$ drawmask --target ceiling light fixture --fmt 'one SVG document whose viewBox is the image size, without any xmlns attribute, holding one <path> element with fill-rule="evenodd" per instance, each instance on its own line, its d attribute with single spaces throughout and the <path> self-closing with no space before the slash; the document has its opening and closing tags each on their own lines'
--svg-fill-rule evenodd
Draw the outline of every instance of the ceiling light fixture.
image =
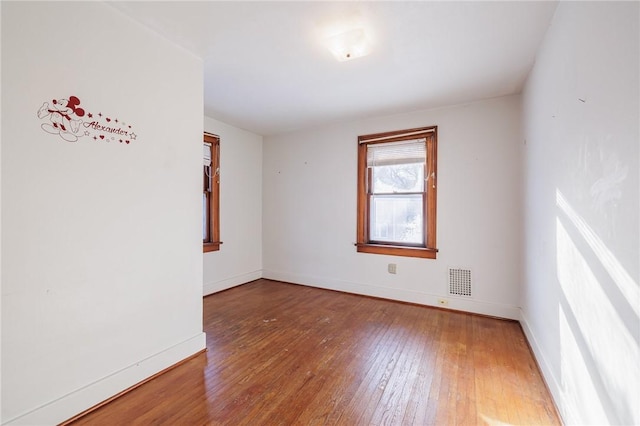
<svg viewBox="0 0 640 426">
<path fill-rule="evenodd" d="M 325 43 L 327 47 L 338 61 L 342 62 L 368 55 L 371 51 L 371 44 L 367 38 L 363 28 L 358 28 L 345 31 L 326 38 Z"/>
</svg>

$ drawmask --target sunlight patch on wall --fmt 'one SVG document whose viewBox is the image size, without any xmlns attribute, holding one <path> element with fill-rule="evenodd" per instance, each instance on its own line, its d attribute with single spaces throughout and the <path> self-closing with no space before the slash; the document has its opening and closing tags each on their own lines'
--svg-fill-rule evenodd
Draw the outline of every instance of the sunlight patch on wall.
<svg viewBox="0 0 640 426">
<path fill-rule="evenodd" d="M 604 243 L 586 222 L 570 205 L 559 190 L 556 190 L 556 201 L 557 205 L 575 227 L 598 258 L 611 277 L 618 288 L 627 300 L 633 309 L 636 315 L 640 318 L 640 288 L 630 275 Z"/>
<path fill-rule="evenodd" d="M 559 314 L 560 348 L 561 376 L 561 385 L 565 406 L 569 411 L 562 416 L 569 423 L 583 423 L 587 418 L 591 423 L 610 424 L 584 360 L 562 307 L 560 305 Z M 585 405 L 585 401 L 590 402 Z"/>
<path fill-rule="evenodd" d="M 569 400 L 581 395 L 578 405 L 588 421 L 604 421 L 603 404 L 616 406 L 615 412 L 623 415 L 618 421 L 636 423 L 640 421 L 640 410 L 637 401 L 640 390 L 640 371 L 638 367 L 639 351 L 638 345 L 594 273 L 558 217 L 556 223 L 557 255 L 557 276 L 566 299 L 570 311 L 562 312 L 561 323 L 561 357 L 562 369 L 561 374 L 564 392 Z M 576 228 L 589 245 L 593 244 L 598 250 L 597 255 L 605 254 L 602 263 L 609 262 L 609 268 L 620 266 L 606 247 L 598 246 L 593 233 L 583 233 L 589 230 L 584 221 L 577 221 Z M 596 388 L 594 392 L 589 391 L 600 379 L 610 402 L 603 401 Z M 558 191 L 558 203 L 563 210 L 574 211 Z M 612 278 L 624 276 L 617 268 Z M 588 373 L 590 365 L 592 374 L 599 374 L 594 377 Z M 578 330 L 571 323 L 575 320 Z M 580 345 L 586 345 L 587 353 Z M 574 219 L 581 219 L 575 214 Z"/>
</svg>

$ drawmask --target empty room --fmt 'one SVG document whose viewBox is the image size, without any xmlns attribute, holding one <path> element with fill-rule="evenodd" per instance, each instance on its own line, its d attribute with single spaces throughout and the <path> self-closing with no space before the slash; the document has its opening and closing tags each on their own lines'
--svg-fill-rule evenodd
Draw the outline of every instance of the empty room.
<svg viewBox="0 0 640 426">
<path fill-rule="evenodd" d="M 640 416 L 640 2 L 542 1 L 290 1 L 1 1 L 1 19 L 1 284 L 1 424 L 6 425 L 553 425 L 639 425 Z"/>
</svg>

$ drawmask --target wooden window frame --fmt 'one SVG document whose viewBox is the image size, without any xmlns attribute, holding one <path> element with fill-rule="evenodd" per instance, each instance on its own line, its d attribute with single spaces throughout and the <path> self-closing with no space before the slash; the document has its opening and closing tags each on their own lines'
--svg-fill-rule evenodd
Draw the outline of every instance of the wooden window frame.
<svg viewBox="0 0 640 426">
<path fill-rule="evenodd" d="M 437 171 L 437 126 L 432 126 L 358 136 L 357 230 L 357 252 L 398 256 L 413 257 L 435 259 L 438 251 L 436 244 L 436 235 Z M 418 245 L 390 244 L 371 241 L 369 235 L 370 208 L 369 203 L 369 176 L 367 164 L 367 153 L 368 145 L 417 139 L 426 138 L 425 185 L 423 203 L 423 238 L 424 244 Z"/>
<path fill-rule="evenodd" d="M 222 243 L 220 240 L 220 229 L 219 210 L 220 193 L 219 189 L 220 179 L 220 138 L 216 135 L 205 133 L 202 142 L 211 144 L 211 168 L 213 175 L 211 178 L 211 191 L 209 196 L 208 215 L 206 222 L 208 228 L 207 232 L 208 238 L 203 240 L 203 253 L 219 250 Z M 203 167 L 203 192 L 208 178 L 206 172 Z"/>
</svg>

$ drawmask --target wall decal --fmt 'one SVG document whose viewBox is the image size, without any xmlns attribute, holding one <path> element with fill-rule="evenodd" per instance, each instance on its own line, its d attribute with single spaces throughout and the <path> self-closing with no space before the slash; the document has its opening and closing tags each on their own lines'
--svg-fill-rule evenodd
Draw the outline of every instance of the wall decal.
<svg viewBox="0 0 640 426">
<path fill-rule="evenodd" d="M 81 101 L 76 95 L 68 98 L 54 99 L 50 102 L 44 102 L 37 113 L 38 118 L 48 120 L 40 126 L 45 132 L 58 135 L 64 140 L 70 142 L 76 142 L 80 138 L 84 137 L 88 140 L 124 143 L 129 144 L 138 137 L 133 130 L 132 125 L 114 116 L 108 116 L 99 111 L 96 115 L 92 112 L 86 112 L 84 108 L 80 107 Z"/>
</svg>

